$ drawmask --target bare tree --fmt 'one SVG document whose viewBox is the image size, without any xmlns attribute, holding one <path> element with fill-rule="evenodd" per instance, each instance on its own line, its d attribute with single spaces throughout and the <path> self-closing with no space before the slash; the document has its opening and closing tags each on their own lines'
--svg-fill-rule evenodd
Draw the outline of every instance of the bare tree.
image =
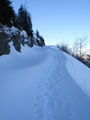
<svg viewBox="0 0 90 120">
<path fill-rule="evenodd" d="M 78 53 L 79 55 L 79 44 L 78 40 L 75 40 L 73 47 L 73 54 L 75 57 Z"/>
<path fill-rule="evenodd" d="M 62 44 L 58 44 L 57 47 L 61 50 L 71 55 L 72 53 L 71 49 L 68 44 L 64 43 L 60 43 Z"/>
<path fill-rule="evenodd" d="M 80 52 L 79 50 L 80 54 L 80 57 L 82 57 L 83 50 L 87 44 L 87 37 L 83 37 L 79 39 L 79 46 Z"/>
<path fill-rule="evenodd" d="M 75 40 L 73 50 L 74 48 L 74 53 L 76 56 L 78 53 L 81 58 L 83 53 L 85 49 L 85 48 L 87 45 L 87 37 L 86 37 L 82 36 L 84 37 L 78 38 Z"/>
</svg>

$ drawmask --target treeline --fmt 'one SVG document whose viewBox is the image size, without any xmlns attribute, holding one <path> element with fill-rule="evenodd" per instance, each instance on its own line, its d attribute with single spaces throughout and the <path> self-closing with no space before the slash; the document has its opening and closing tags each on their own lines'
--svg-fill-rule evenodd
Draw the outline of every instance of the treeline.
<svg viewBox="0 0 90 120">
<path fill-rule="evenodd" d="M 16 36 L 15 35 L 15 34 L 12 34 L 12 35 L 14 38 L 14 43 L 19 43 L 21 43 L 23 45 L 27 43 L 28 46 L 33 47 L 34 44 L 42 47 L 45 46 L 45 42 L 44 38 L 40 35 L 38 30 L 34 33 L 32 25 L 31 15 L 30 14 L 27 10 L 23 5 L 21 5 L 18 11 L 18 14 L 16 14 L 12 6 L 12 2 L 9 0 L 0 0 L 0 51 L 2 51 L 2 49 L 6 49 L 5 46 L 10 46 L 5 44 L 7 44 L 7 41 L 5 40 L 3 42 L 3 36 L 4 38 L 5 39 L 5 37 L 8 38 L 11 36 L 7 37 L 6 37 L 5 26 L 7 26 L 8 30 L 11 30 L 8 32 L 12 31 L 10 32 L 14 31 L 10 29 L 13 27 L 14 27 L 18 29 L 18 31 L 17 29 L 19 35 L 18 36 L 20 36 L 21 33 L 19 32 L 25 31 L 27 34 L 27 36 L 25 39 L 23 37 L 23 44 L 21 39 L 22 37 L 23 36 L 19 37 L 19 42 L 18 40 L 18 42 L 17 41 L 18 38 L 16 37 L 18 35 L 16 34 Z M 28 39 L 27 41 L 29 42 L 26 42 L 26 38 Z M 10 42 L 9 38 L 8 41 Z M 0 54 L 1 56 L 3 53 Z M 19 49 L 18 51 L 20 51 Z M 15 40 L 16 39 L 16 42 Z M 2 47 L 3 46 L 5 47 Z"/>
<path fill-rule="evenodd" d="M 88 44 L 87 39 L 87 37 L 83 36 L 84 37 L 78 38 L 74 41 L 72 48 L 71 46 L 71 49 L 67 43 L 58 44 L 57 47 L 61 50 L 65 52 L 74 57 L 84 64 L 88 66 L 90 69 L 90 55 L 88 55 L 87 51 L 84 49 L 87 48 L 87 42 Z"/>
</svg>

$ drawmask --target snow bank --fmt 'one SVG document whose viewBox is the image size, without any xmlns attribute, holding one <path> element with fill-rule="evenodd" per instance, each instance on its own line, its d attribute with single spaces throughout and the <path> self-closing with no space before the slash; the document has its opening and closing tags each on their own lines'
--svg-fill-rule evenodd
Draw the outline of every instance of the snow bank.
<svg viewBox="0 0 90 120">
<path fill-rule="evenodd" d="M 69 55 L 65 53 L 65 55 L 67 58 L 66 66 L 69 73 L 78 85 L 90 96 L 90 69 L 82 63 L 80 62 L 76 59 Z"/>
<path fill-rule="evenodd" d="M 31 48 L 27 46 L 24 47 L 23 45 L 21 48 L 22 53 L 17 52 L 13 46 L 11 42 L 10 44 L 11 48 L 10 49 L 11 53 L 8 55 L 4 55 L 0 57 L 0 63 L 3 63 L 0 65 L 0 69 L 17 69 L 26 68 L 33 67 L 40 64 L 48 58 L 48 54 L 45 52 L 44 52 L 43 48 L 37 47 L 39 46 L 33 46 L 35 47 Z M 43 51 L 43 55 L 42 53 Z"/>
</svg>

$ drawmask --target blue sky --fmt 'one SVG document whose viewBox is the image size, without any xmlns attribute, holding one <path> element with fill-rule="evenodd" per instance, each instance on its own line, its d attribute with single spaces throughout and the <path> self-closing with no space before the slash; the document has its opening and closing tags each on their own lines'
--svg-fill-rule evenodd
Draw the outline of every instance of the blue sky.
<svg viewBox="0 0 90 120">
<path fill-rule="evenodd" d="M 88 38 L 88 42 L 90 42 L 90 0 L 12 0 L 13 2 L 14 9 L 15 9 L 17 13 L 17 11 L 19 7 L 21 4 L 25 4 L 28 10 L 31 14 L 32 17 L 33 27 L 34 30 L 38 29 L 45 39 L 47 45 L 48 44 L 55 44 L 63 42 L 67 42 L 68 44 L 72 44 L 73 42 L 76 38 L 77 37 L 87 36 Z"/>
</svg>

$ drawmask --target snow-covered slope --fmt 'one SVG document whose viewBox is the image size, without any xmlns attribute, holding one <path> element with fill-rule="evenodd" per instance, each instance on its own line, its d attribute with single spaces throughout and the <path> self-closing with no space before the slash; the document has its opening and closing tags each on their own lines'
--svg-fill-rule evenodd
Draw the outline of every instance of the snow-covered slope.
<svg viewBox="0 0 90 120">
<path fill-rule="evenodd" d="M 0 58 L 0 120 L 90 120 L 90 69 L 89 69 L 81 63 L 72 57 L 60 51 L 55 47 L 50 47 L 48 46 L 43 48 L 37 47 L 30 48 L 26 46 L 27 47 L 22 47 L 22 53 L 19 53 L 14 50 L 14 48 L 11 48 L 12 50 L 11 54 L 2 56 Z"/>
</svg>

